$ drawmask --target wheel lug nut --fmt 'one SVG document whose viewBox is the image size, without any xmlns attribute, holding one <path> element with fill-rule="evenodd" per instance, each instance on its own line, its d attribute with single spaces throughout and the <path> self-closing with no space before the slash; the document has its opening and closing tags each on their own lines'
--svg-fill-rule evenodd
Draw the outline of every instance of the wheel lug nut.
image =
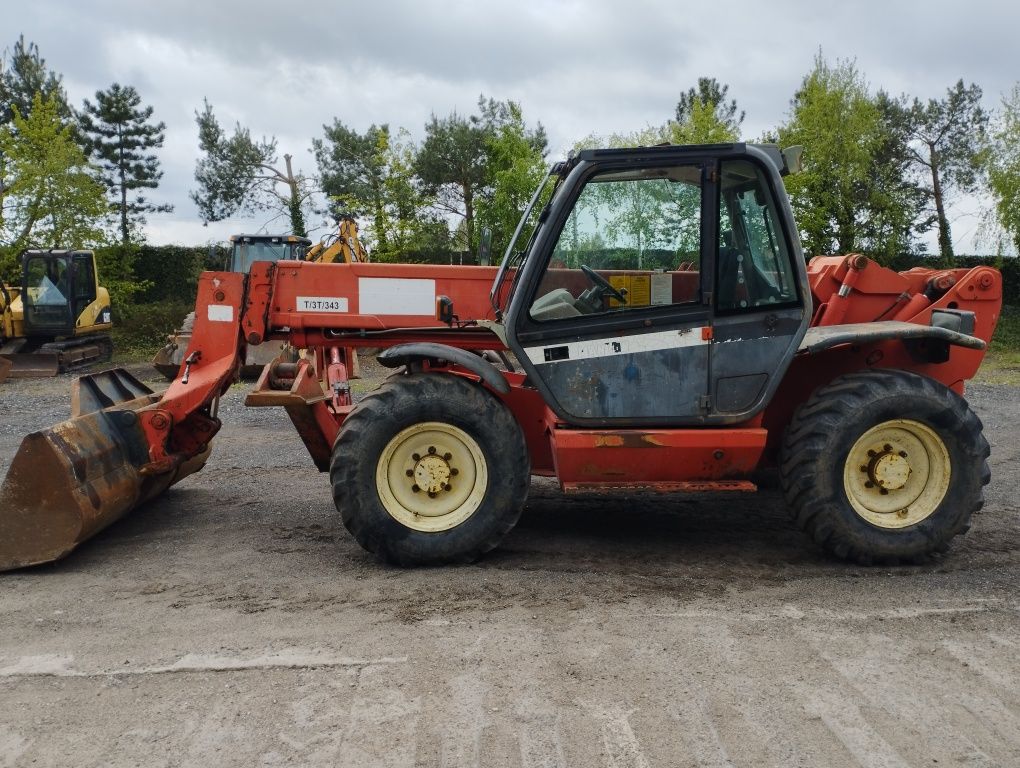
<svg viewBox="0 0 1020 768">
<path fill-rule="evenodd" d="M 891 452 L 892 451 L 892 447 L 890 444 L 886 444 L 883 446 L 883 450 L 887 452 Z"/>
<path fill-rule="evenodd" d="M 452 454 L 448 452 L 443 454 L 443 459 L 449 462 L 452 457 Z"/>
<path fill-rule="evenodd" d="M 866 472 L 868 471 L 868 467 L 865 465 L 861 465 L 859 469 L 860 469 L 861 472 Z"/>
<path fill-rule="evenodd" d="M 456 468 L 451 468 L 450 473 L 452 474 L 451 475 L 455 476 L 459 474 L 459 470 Z"/>
<path fill-rule="evenodd" d="M 412 458 L 415 462 L 420 461 L 421 457 L 419 453 L 414 453 L 413 455 L 412 453 Z"/>
<path fill-rule="evenodd" d="M 435 498 L 437 495 L 437 493 L 435 492 L 430 491 L 428 494 L 429 498 Z"/>
<path fill-rule="evenodd" d="M 880 494 L 883 495 L 887 495 L 889 491 L 885 488 L 880 488 Z"/>
<path fill-rule="evenodd" d="M 406 474 L 407 477 L 413 477 L 414 473 L 412 469 L 408 469 L 405 474 Z"/>
<path fill-rule="evenodd" d="M 428 451 L 429 454 L 432 455 L 436 453 L 436 448 L 433 446 L 429 446 Z"/>
<path fill-rule="evenodd" d="M 416 484 L 412 484 L 412 490 L 415 494 L 416 493 L 420 492 L 421 488 Z"/>
<path fill-rule="evenodd" d="M 872 488 L 874 487 L 874 483 L 870 480 L 865 482 L 865 487 L 868 488 Z"/>
<path fill-rule="evenodd" d="M 452 491 L 452 486 L 453 485 L 447 484 L 445 485 L 444 486 L 444 490 L 448 492 Z"/>
<path fill-rule="evenodd" d="M 907 458 L 907 453 L 904 451 L 900 451 L 898 455 L 902 458 Z"/>
<path fill-rule="evenodd" d="M 867 455 L 870 457 L 872 457 L 876 456 L 876 452 L 873 450 L 868 449 Z"/>
</svg>

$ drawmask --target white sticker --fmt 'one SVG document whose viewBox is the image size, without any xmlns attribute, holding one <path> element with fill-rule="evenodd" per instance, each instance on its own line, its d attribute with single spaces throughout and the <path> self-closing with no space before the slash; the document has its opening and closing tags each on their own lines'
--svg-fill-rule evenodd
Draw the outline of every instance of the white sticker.
<svg viewBox="0 0 1020 768">
<path fill-rule="evenodd" d="M 337 313 L 348 313 L 348 299 L 345 297 L 314 297 L 298 296 L 296 300 L 297 302 L 297 311 L 306 312 Z"/>
<path fill-rule="evenodd" d="M 421 315 L 434 317 L 436 310 L 435 304 L 436 298 L 435 280 L 429 279 L 376 278 L 359 278 L 359 314 L 406 315 Z"/>
<path fill-rule="evenodd" d="M 208 307 L 208 320 L 218 322 L 233 322 L 233 307 L 230 305 L 222 305 L 210 304 Z"/>
<path fill-rule="evenodd" d="M 530 360 L 536 364 L 554 363 L 563 360 L 576 360 L 601 358 L 644 353 L 711 344 L 710 340 L 705 338 L 704 329 L 700 328 L 682 329 L 635 335 L 610 339 L 598 339 L 552 345 L 558 349 L 566 349 L 566 356 L 547 359 L 545 355 L 546 346 L 529 347 L 525 350 Z"/>
</svg>

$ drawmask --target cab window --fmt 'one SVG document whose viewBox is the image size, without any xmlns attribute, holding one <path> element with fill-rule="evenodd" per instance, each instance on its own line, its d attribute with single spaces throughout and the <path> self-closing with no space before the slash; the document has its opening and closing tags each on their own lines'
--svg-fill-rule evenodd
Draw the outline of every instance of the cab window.
<svg viewBox="0 0 1020 768">
<path fill-rule="evenodd" d="M 720 193 L 720 237 L 717 265 L 717 309 L 724 312 L 743 312 L 770 305 L 796 303 L 798 299 L 791 256 L 774 201 L 763 173 L 756 165 L 745 160 L 722 162 Z"/>
<path fill-rule="evenodd" d="M 528 313 L 533 321 L 549 322 L 591 315 L 628 312 L 659 306 L 696 303 L 700 302 L 700 264 L 702 181 L 701 165 L 674 165 L 655 168 L 616 170 L 598 173 L 584 185 L 562 229 Z"/>
<path fill-rule="evenodd" d="M 74 298 L 84 306 L 95 300 L 96 296 L 96 284 L 91 257 L 81 256 L 76 256 L 74 260 Z"/>
</svg>

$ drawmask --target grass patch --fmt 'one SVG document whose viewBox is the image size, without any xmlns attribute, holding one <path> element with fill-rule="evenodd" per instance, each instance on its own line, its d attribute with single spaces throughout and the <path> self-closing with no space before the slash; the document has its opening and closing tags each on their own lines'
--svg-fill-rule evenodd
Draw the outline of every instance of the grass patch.
<svg viewBox="0 0 1020 768">
<path fill-rule="evenodd" d="M 1012 306 L 1003 306 L 1002 313 L 984 360 L 974 380 L 984 383 L 1020 385 L 1020 307 Z"/>
</svg>

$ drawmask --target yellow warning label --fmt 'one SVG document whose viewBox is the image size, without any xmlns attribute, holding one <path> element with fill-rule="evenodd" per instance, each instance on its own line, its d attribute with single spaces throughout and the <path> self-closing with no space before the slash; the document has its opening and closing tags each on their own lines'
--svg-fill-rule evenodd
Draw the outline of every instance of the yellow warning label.
<svg viewBox="0 0 1020 768">
<path fill-rule="evenodd" d="M 626 274 L 609 276 L 609 281 L 612 286 L 626 294 L 626 306 L 630 307 L 647 306 L 651 303 L 651 274 Z M 610 308 L 617 308 L 624 305 L 616 299 L 610 298 L 609 303 Z"/>
</svg>

